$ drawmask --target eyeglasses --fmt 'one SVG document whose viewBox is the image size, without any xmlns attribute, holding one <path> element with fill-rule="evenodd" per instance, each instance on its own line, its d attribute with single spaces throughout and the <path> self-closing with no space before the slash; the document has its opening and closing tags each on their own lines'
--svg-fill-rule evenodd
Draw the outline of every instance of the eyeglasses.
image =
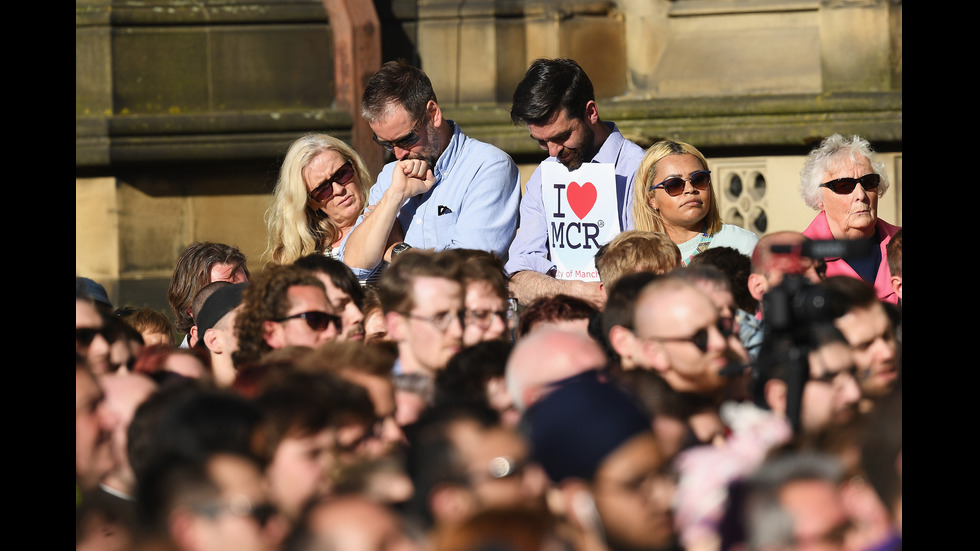
<svg viewBox="0 0 980 551">
<path fill-rule="evenodd" d="M 840 178 L 823 183 L 818 187 L 826 187 L 836 194 L 847 195 L 851 193 L 859 182 L 865 191 L 876 189 L 880 183 L 880 174 L 871 173 L 858 178 L 852 178 L 848 177 Z"/>
<path fill-rule="evenodd" d="M 333 184 L 346 185 L 356 175 L 350 159 L 339 168 L 334 173 L 331 177 L 325 180 L 313 190 L 309 193 L 309 197 L 318 202 L 324 202 L 328 200 L 333 196 L 334 190 Z"/>
<path fill-rule="evenodd" d="M 425 114 L 419 119 L 408 134 L 401 138 L 391 141 L 380 140 L 375 133 L 371 138 L 379 145 L 389 151 L 393 151 L 395 147 L 402 149 L 407 149 L 415 145 L 420 140 L 421 125 L 425 118 Z"/>
<path fill-rule="evenodd" d="M 310 311 L 293 315 L 273 321 L 280 322 L 284 322 L 290 320 L 299 318 L 304 320 L 311 329 L 320 332 L 325 331 L 332 323 L 338 332 L 342 332 L 342 321 L 340 317 L 329 313 L 317 311 Z"/>
<path fill-rule="evenodd" d="M 276 507 L 269 503 L 252 504 L 251 500 L 245 496 L 240 494 L 232 497 L 229 503 L 202 504 L 194 506 L 193 510 L 212 519 L 225 512 L 240 517 L 250 517 L 254 519 L 260 527 L 264 527 L 268 523 L 269 519 L 277 513 Z"/>
<path fill-rule="evenodd" d="M 701 329 L 689 337 L 646 337 L 645 340 L 652 340 L 672 342 L 691 342 L 703 353 L 707 352 L 709 340 L 709 326 Z M 734 328 L 734 323 L 733 318 L 719 317 L 716 323 L 716 327 L 724 338 L 728 338 L 733 334 Z"/>
<path fill-rule="evenodd" d="M 102 335 L 107 342 L 111 344 L 113 340 L 105 329 L 89 328 L 76 328 L 76 345 L 83 347 L 89 347 L 97 335 Z"/>
<path fill-rule="evenodd" d="M 446 331 L 449 327 L 453 320 L 458 320 L 461 326 L 465 326 L 466 322 L 466 310 L 461 309 L 456 311 L 449 311 L 443 312 L 430 316 L 420 316 L 409 313 L 402 313 L 407 317 L 432 324 L 435 328 L 441 331 Z"/>
<path fill-rule="evenodd" d="M 504 321 L 505 325 L 513 318 L 513 310 L 494 311 L 484 310 L 465 310 L 464 325 L 474 325 L 484 330 L 489 329 L 493 322 L 498 317 Z"/>
<path fill-rule="evenodd" d="M 855 365 L 852 365 L 848 368 L 833 372 L 828 372 L 818 376 L 810 376 L 809 381 L 817 382 L 832 385 L 836 387 L 842 387 L 844 384 L 845 378 L 851 378 L 857 381 L 858 369 Z"/>
<path fill-rule="evenodd" d="M 695 189 L 703 191 L 710 187 L 710 171 L 706 170 L 693 172 L 689 178 L 671 177 L 658 184 L 651 187 L 650 190 L 652 192 L 658 188 L 663 188 L 666 193 L 670 196 L 678 196 L 684 191 L 686 182 L 690 182 Z"/>
</svg>

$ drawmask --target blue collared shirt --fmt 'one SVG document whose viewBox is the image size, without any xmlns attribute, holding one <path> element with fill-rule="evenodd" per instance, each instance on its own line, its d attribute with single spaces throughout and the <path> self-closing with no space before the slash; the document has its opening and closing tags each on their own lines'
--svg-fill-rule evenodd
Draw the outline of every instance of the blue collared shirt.
<svg viewBox="0 0 980 551">
<path fill-rule="evenodd" d="M 505 268 L 508 275 L 527 270 L 543 273 L 549 273 L 557 267 L 550 259 L 549 254 L 547 218 L 545 213 L 541 187 L 541 169 L 540 164 L 528 181 L 525 194 L 520 204 L 520 229 L 510 248 L 509 255 Z M 641 147 L 623 137 L 614 123 L 606 122 L 612 131 L 594 157 L 591 162 L 614 164 L 615 170 L 618 208 L 622 231 L 634 228 L 632 211 L 633 197 L 633 184 L 637 170 L 645 152 Z M 556 157 L 552 156 L 541 162 L 558 162 Z"/>
<path fill-rule="evenodd" d="M 467 137 L 453 121 L 448 121 L 454 128 L 453 136 L 447 148 L 438 159 L 434 171 L 436 183 L 428 192 L 411 198 L 400 210 L 398 220 L 404 231 L 404 241 L 415 248 L 441 250 L 452 248 L 479 249 L 494 252 L 506 261 L 509 247 L 516 233 L 521 193 L 519 169 L 508 154 L 492 145 Z M 384 166 L 369 194 L 369 204 L 377 204 L 390 186 L 396 161 Z"/>
</svg>

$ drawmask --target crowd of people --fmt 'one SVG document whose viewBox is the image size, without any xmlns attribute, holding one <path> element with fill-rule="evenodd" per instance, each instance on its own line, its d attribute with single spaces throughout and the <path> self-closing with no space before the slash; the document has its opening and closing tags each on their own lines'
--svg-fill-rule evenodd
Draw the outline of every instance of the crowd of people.
<svg viewBox="0 0 980 551">
<path fill-rule="evenodd" d="M 522 197 L 519 170 L 507 153 L 470 137 L 443 115 L 426 74 L 401 62 L 386 63 L 366 84 L 361 110 L 378 144 L 394 154 L 374 184 L 356 150 L 324 133 L 301 136 L 288 149 L 268 213 L 268 264 L 255 274 L 235 245 L 192 242 L 176 262 L 168 294 L 172 317 L 148 308 L 115 307 L 98 281 L 76 276 L 76 549 L 335 551 L 773 551 L 795 549 L 897 550 L 902 542 L 902 229 L 877 218 L 877 201 L 889 186 L 886 170 L 865 138 L 832 135 L 813 149 L 801 170 L 800 195 L 819 214 L 796 231 L 756 234 L 722 222 L 707 160 L 692 144 L 663 139 L 645 150 L 622 136 L 615 123 L 601 120 L 589 78 L 573 59 L 541 59 L 533 62 L 513 94 L 512 116 L 549 155 L 533 173 Z M 552 196 L 587 189 L 554 178 L 594 164 L 607 166 L 609 177 L 591 190 L 614 198 L 613 238 L 598 242 L 577 202 Z M 596 277 L 569 277 L 557 260 L 573 234 L 557 235 L 556 220 L 575 212 Z"/>
</svg>

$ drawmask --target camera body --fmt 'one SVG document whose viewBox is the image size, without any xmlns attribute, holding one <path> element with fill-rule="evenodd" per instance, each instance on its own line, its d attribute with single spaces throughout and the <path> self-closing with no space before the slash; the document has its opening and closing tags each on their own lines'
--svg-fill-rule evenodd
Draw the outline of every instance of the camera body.
<svg viewBox="0 0 980 551">
<path fill-rule="evenodd" d="M 764 393 L 764 385 L 778 369 L 787 386 L 787 415 L 794 429 L 799 430 L 802 391 L 809 377 L 809 335 L 815 325 L 829 323 L 846 312 L 848 305 L 844 297 L 826 287 L 814 284 L 801 274 L 786 274 L 778 285 L 769 290 L 762 298 L 762 309 L 764 313 L 765 331 L 760 353 L 752 374 L 752 396 L 756 405 L 768 409 Z M 836 258 L 864 254 L 871 244 L 867 240 L 853 241 L 808 241 L 796 246 L 774 245 L 771 252 L 779 254 L 793 254 L 815 259 Z"/>
</svg>

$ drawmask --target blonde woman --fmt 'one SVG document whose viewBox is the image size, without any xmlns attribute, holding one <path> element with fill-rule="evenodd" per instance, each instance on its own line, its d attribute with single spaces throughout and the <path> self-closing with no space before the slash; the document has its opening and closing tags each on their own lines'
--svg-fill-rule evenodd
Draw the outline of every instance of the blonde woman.
<svg viewBox="0 0 980 551">
<path fill-rule="evenodd" d="M 637 172 L 634 185 L 633 216 L 636 230 L 664 232 L 679 248 L 683 264 L 687 265 L 694 256 L 710 248 L 731 247 L 750 257 L 759 238 L 754 233 L 737 226 L 722 223 L 706 159 L 696 148 L 683 142 L 665 140 L 653 144 L 646 152 Z"/>
<path fill-rule="evenodd" d="M 345 243 L 359 217 L 365 212 L 367 190 L 371 183 L 370 175 L 362 159 L 350 146 L 341 140 L 326 134 L 310 133 L 295 140 L 287 151 L 274 192 L 274 200 L 266 215 L 269 235 L 269 244 L 266 254 L 275 264 L 290 264 L 301 257 L 311 254 L 323 254 L 343 261 Z M 384 262 L 380 262 L 376 267 L 364 270 L 353 270 L 361 282 L 375 278 Z M 401 239 L 401 227 L 395 224 L 385 250 Z"/>
</svg>

